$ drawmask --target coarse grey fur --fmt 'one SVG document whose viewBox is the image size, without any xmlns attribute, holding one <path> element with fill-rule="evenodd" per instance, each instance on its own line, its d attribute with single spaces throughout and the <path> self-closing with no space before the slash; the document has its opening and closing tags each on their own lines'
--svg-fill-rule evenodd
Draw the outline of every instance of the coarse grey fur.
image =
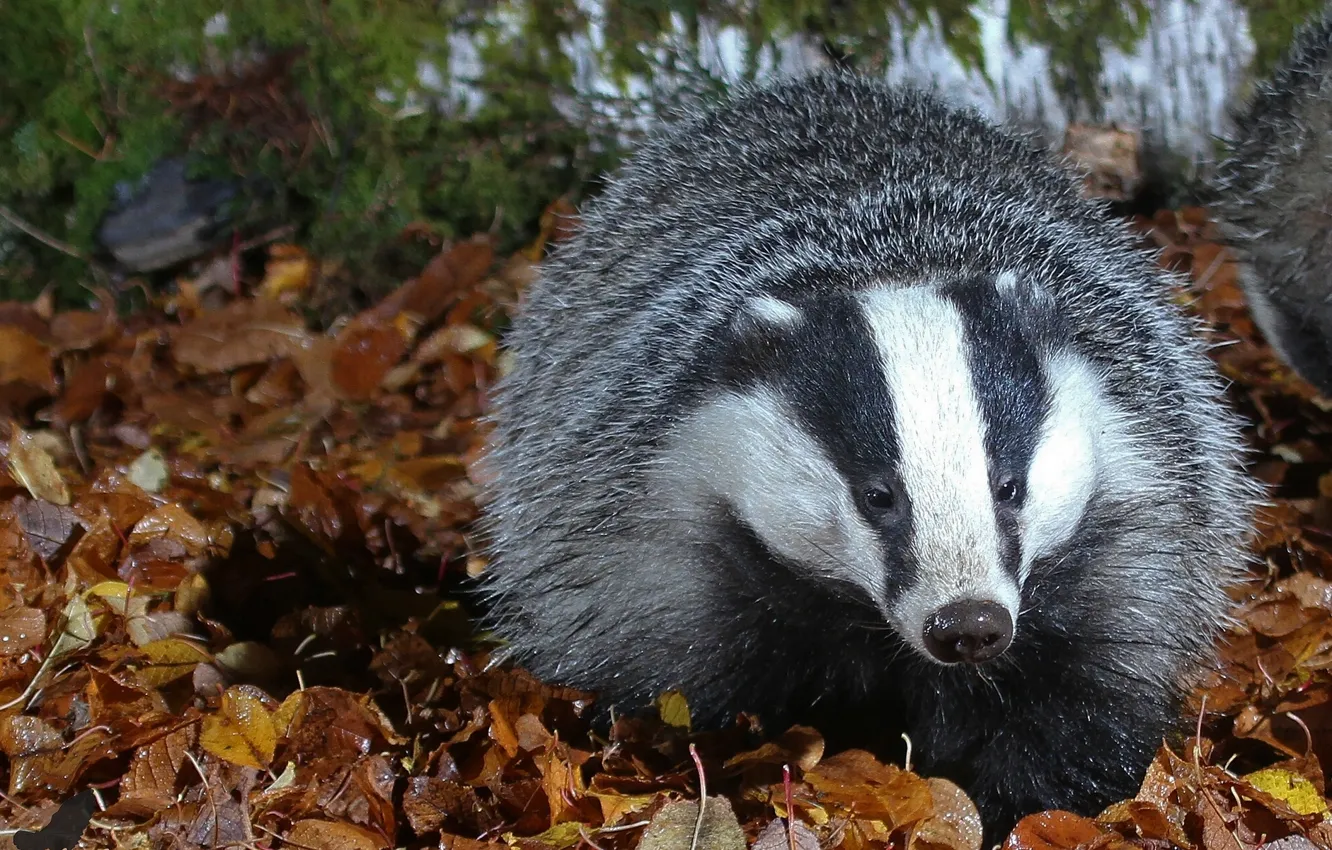
<svg viewBox="0 0 1332 850">
<path fill-rule="evenodd" d="M 920 92 L 828 73 L 742 92 L 711 112 L 689 116 L 650 139 L 584 211 L 580 231 L 545 263 L 507 338 L 515 364 L 494 395 L 498 430 L 489 460 L 490 620 L 517 660 L 545 678 L 601 691 L 604 702 L 631 709 L 672 687 L 685 691 L 697 725 L 717 725 L 748 709 L 779 725 L 825 709 L 824 731 L 856 744 L 909 732 L 920 768 L 954 776 L 975 796 L 992 837 L 1028 812 L 1056 807 L 1088 812 L 1135 792 L 1146 764 L 1175 723 L 1182 684 L 1206 659 L 1229 604 L 1222 588 L 1241 573 L 1255 490 L 1241 469 L 1241 432 L 1193 324 L 1172 304 L 1170 279 L 1099 206 L 1079 197 L 1076 180 L 1033 145 Z M 763 546 L 737 532 L 736 505 L 715 504 L 713 523 L 677 512 L 667 469 L 690 471 L 671 451 L 706 401 L 720 392 L 714 363 L 747 309 L 772 330 L 801 321 L 799 306 L 925 286 L 956 287 L 963 299 L 1014 282 L 1031 295 L 1032 323 L 1047 322 L 1056 348 L 1084 364 L 1095 394 L 1083 413 L 1116 435 L 1073 538 L 1026 576 L 1013 646 L 992 663 L 948 666 L 931 662 L 886 624 L 882 609 L 813 575 L 779 568 Z M 803 430 L 817 443 L 871 396 L 845 393 L 825 430 Z M 810 345 L 797 361 L 839 356 Z M 896 567 L 889 547 L 884 582 Z"/>
<path fill-rule="evenodd" d="M 1297 33 L 1294 43 L 1269 80 L 1259 83 L 1252 98 L 1234 115 L 1234 129 L 1227 142 L 1228 151 L 1214 178 L 1212 207 L 1227 240 L 1242 261 L 1240 279 L 1255 321 L 1279 355 L 1325 394 L 1332 394 L 1332 3 Z"/>
</svg>

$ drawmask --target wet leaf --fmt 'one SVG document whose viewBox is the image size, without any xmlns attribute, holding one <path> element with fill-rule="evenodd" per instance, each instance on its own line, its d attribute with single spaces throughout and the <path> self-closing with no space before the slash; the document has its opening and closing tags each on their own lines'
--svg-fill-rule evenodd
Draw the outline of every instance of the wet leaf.
<svg viewBox="0 0 1332 850">
<path fill-rule="evenodd" d="M 10 442 L 8 464 L 12 474 L 34 499 L 44 500 L 53 504 L 62 506 L 70 504 L 70 491 L 48 450 L 31 434 L 14 425 Z"/>
<path fill-rule="evenodd" d="M 306 819 L 295 824 L 287 835 L 287 841 L 294 847 L 320 848 L 320 850 L 382 850 L 390 845 L 368 830 L 351 824 L 311 819 Z"/>
<path fill-rule="evenodd" d="M 44 644 L 46 633 L 46 623 L 45 614 L 39 609 L 33 608 L 18 607 L 0 610 L 0 656 L 19 656 Z"/>
<path fill-rule="evenodd" d="M 1003 850 L 1075 850 L 1103 836 L 1103 831 L 1090 819 L 1061 811 L 1050 811 L 1029 816 L 1021 820 L 1003 845 Z"/>
<path fill-rule="evenodd" d="M 1289 770 L 1274 768 L 1248 774 L 1245 778 L 1249 783 L 1259 790 L 1283 801 L 1294 810 L 1302 814 L 1326 814 L 1329 810 L 1327 801 L 1310 780 Z"/>
<path fill-rule="evenodd" d="M 699 803 L 695 801 L 681 801 L 667 805 L 654 817 L 644 832 L 637 850 L 743 850 L 746 846 L 745 838 L 729 801 L 723 797 L 711 797 L 706 800 L 701 826 L 698 830 L 698 842 L 693 842 L 699 822 Z"/>
<path fill-rule="evenodd" d="M 225 761 L 262 770 L 272 762 L 277 744 L 277 733 L 271 712 L 265 707 L 262 701 L 238 688 L 231 688 L 224 693 L 221 708 L 217 713 L 205 715 L 200 735 L 200 744 L 204 750 Z"/>
<path fill-rule="evenodd" d="M 199 664 L 211 662 L 212 658 L 206 650 L 194 642 L 178 638 L 166 638 L 146 643 L 141 650 L 148 662 L 140 668 L 140 673 L 147 682 L 156 687 L 162 687 L 178 679 L 191 675 Z"/>
<path fill-rule="evenodd" d="M 816 834 L 804 824 L 798 820 L 788 823 L 780 819 L 774 819 L 762 830 L 752 846 L 751 850 L 820 850 L 821 846 Z"/>
</svg>

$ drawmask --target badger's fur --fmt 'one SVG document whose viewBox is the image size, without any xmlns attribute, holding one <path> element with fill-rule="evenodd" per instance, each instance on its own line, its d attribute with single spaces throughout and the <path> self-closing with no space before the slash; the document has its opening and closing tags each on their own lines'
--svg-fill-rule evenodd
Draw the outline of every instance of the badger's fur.
<svg viewBox="0 0 1332 850">
<path fill-rule="evenodd" d="M 1332 394 L 1332 7 L 1330 3 L 1320 17 L 1306 25 L 1297 35 L 1292 48 L 1269 80 L 1259 83 L 1252 98 L 1236 114 L 1226 157 L 1216 171 L 1212 206 L 1227 239 L 1242 261 L 1240 278 L 1255 321 L 1279 355 L 1326 394 Z"/>
<path fill-rule="evenodd" d="M 826 707 L 825 718 L 852 711 L 868 725 L 824 724 L 850 741 L 905 730 L 924 770 L 956 776 L 977 799 L 992 835 L 1026 812 L 1055 806 L 1088 812 L 1135 791 L 1144 767 L 1175 720 L 1181 681 L 1206 657 L 1228 604 L 1222 588 L 1240 569 L 1253 492 L 1240 467 L 1241 440 L 1211 363 L 1171 299 L 1168 279 L 1040 150 L 925 94 L 832 74 L 745 92 L 713 111 L 678 123 L 647 143 L 585 212 L 581 231 L 546 263 L 509 336 L 515 365 L 498 390 L 491 504 L 493 625 L 518 660 L 545 678 L 598 690 L 622 709 L 680 687 L 698 724 L 723 724 L 739 710 L 757 711 L 774 726 Z"/>
</svg>

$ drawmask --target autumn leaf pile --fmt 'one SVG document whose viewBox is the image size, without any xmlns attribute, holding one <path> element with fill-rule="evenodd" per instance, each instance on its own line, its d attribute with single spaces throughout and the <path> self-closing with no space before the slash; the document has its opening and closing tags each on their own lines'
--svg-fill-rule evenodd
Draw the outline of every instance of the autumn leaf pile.
<svg viewBox="0 0 1332 850">
<path fill-rule="evenodd" d="M 58 847 L 82 834 L 81 846 L 127 848 L 520 848 L 524 850 L 746 850 L 974 850 L 981 843 L 975 807 L 955 785 L 858 752 L 829 753 L 816 729 L 762 730 L 761 719 L 743 716 L 728 730 L 691 732 L 685 700 L 665 694 L 652 716 L 619 718 L 607 734 L 585 722 L 590 697 L 488 663 L 483 636 L 472 634 L 466 604 L 469 580 L 487 567 L 472 543 L 487 392 L 505 366 L 498 338 L 558 221 L 554 215 L 537 245 L 504 259 L 483 239 L 452 244 L 385 300 L 318 330 L 303 317 L 321 267 L 295 246 L 271 246 L 262 273 L 224 262 L 228 274 L 185 279 L 133 316 L 102 309 L 56 313 L 48 303 L 0 303 L 0 848 Z M 1053 811 L 1028 817 L 1008 839 L 1010 849 L 1149 848 L 1305 850 L 1332 846 L 1332 824 L 1321 766 L 1332 761 L 1332 451 L 1332 406 L 1283 368 L 1257 336 L 1235 285 L 1233 266 L 1199 210 L 1138 221 L 1142 236 L 1193 283 L 1179 297 L 1214 323 L 1218 358 L 1252 427 L 1255 469 L 1276 495 L 1262 516 L 1255 577 L 1235 592 L 1238 623 L 1190 709 L 1200 734 L 1162 748 L 1138 795 L 1090 819 Z"/>
</svg>

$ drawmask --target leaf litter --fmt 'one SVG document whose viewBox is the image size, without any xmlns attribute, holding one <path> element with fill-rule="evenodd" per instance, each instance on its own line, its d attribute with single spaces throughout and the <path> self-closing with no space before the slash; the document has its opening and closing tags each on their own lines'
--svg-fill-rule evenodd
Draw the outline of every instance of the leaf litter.
<svg viewBox="0 0 1332 850">
<path fill-rule="evenodd" d="M 498 341 L 547 244 L 573 232 L 566 209 L 554 204 L 537 244 L 501 259 L 484 237 L 447 245 L 423 270 L 380 302 L 320 330 L 302 318 L 322 269 L 298 246 L 272 245 L 263 271 L 225 288 L 185 279 L 138 314 L 119 319 L 111 308 L 53 314 L 45 302 L 0 307 L 0 847 L 365 848 L 664 850 L 977 850 L 981 841 L 977 809 L 958 786 L 855 751 L 827 752 L 818 729 L 767 730 L 746 714 L 725 730 L 693 731 L 685 697 L 665 693 L 653 714 L 618 718 L 604 736 L 587 722 L 592 695 L 537 681 L 521 670 L 489 666 L 485 636 L 473 634 L 462 586 L 487 567 L 473 546 L 488 391 L 505 367 Z M 1136 795 L 1091 818 L 1051 811 L 1026 817 L 1004 843 L 1005 850 L 1299 850 L 1332 847 L 1332 824 L 1323 769 L 1332 753 L 1332 404 L 1282 366 L 1248 318 L 1231 261 L 1202 210 L 1186 209 L 1136 221 L 1141 236 L 1191 282 L 1178 298 L 1210 322 L 1215 356 L 1251 426 L 1256 471 L 1276 495 L 1261 517 L 1253 578 L 1234 593 L 1238 621 L 1188 707 L 1199 734 L 1162 747 Z"/>
</svg>

